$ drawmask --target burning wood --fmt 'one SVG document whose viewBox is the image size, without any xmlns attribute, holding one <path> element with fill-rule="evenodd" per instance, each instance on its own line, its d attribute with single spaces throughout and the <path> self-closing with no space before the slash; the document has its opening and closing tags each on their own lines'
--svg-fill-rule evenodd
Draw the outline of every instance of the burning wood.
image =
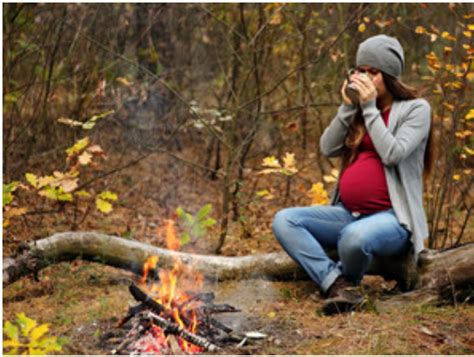
<svg viewBox="0 0 474 357">
<path fill-rule="evenodd" d="M 130 308 L 127 314 L 119 323 L 120 328 L 131 322 L 132 326 L 125 338 L 113 353 L 118 354 L 152 353 L 157 354 L 190 354 L 204 352 L 216 352 L 221 350 L 220 345 L 230 342 L 241 341 L 244 337 L 232 335 L 232 329 L 213 318 L 213 314 L 241 311 L 230 305 L 212 303 L 215 297 L 213 293 L 190 292 L 190 287 L 194 290 L 201 288 L 203 281 L 202 275 L 194 273 L 177 259 L 172 270 L 156 270 L 158 259 L 151 256 L 145 263 L 143 270 L 144 274 L 141 280 L 142 288 L 133 282 L 129 287 L 129 291 L 138 304 Z M 173 223 L 169 221 L 166 230 L 167 235 L 166 239 L 168 247 L 178 248 L 179 241 L 175 238 Z M 150 279 L 150 273 L 154 273 L 155 277 Z"/>
</svg>

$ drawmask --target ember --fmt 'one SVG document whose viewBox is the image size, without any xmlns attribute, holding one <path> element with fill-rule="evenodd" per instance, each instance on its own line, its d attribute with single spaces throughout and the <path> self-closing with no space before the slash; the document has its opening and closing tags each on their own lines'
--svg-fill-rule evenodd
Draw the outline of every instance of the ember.
<svg viewBox="0 0 474 357">
<path fill-rule="evenodd" d="M 221 350 L 219 346 L 230 342 L 241 341 L 241 337 L 232 334 L 232 330 L 215 319 L 210 315 L 218 313 L 241 311 L 227 304 L 213 304 L 214 293 L 200 293 L 203 283 L 203 276 L 192 271 L 177 259 L 172 270 L 160 270 L 156 277 L 156 270 L 158 262 L 158 257 L 149 257 L 144 264 L 140 287 L 133 283 L 129 287 L 130 293 L 139 304 L 130 308 L 126 317 L 118 325 L 123 326 L 130 321 L 133 325 L 120 345 L 113 353 L 118 354 L 139 354 L 143 353 L 156 354 L 193 354 L 206 351 L 213 352 Z M 174 222 L 169 220 L 166 226 L 166 240 L 168 249 L 177 250 L 180 245 L 175 233 Z"/>
</svg>

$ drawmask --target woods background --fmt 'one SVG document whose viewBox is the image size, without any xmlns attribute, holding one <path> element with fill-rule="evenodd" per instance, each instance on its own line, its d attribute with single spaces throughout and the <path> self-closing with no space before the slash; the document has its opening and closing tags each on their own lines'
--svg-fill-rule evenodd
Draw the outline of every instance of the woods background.
<svg viewBox="0 0 474 357">
<path fill-rule="evenodd" d="M 156 243 L 154 230 L 180 206 L 191 213 L 210 202 L 217 221 L 206 248 L 221 251 L 228 236 L 250 240 L 269 239 L 271 218 L 275 211 L 286 206 L 324 202 L 324 191 L 332 191 L 331 170 L 338 167 L 338 162 L 326 159 L 319 153 L 319 138 L 340 103 L 339 89 L 347 69 L 354 65 L 356 46 L 368 36 L 383 33 L 398 37 L 405 49 L 407 66 L 402 80 L 420 89 L 432 105 L 437 158 L 433 174 L 425 186 L 425 204 L 431 232 L 429 247 L 453 246 L 472 236 L 472 168 L 473 164 L 472 107 L 472 4 L 445 5 L 439 4 L 159 4 L 53 5 L 4 4 L 4 89 L 3 154 L 4 183 L 21 182 L 5 215 L 13 217 L 4 235 L 5 249 L 18 240 L 44 236 L 57 230 L 94 228 Z M 113 212 L 98 216 L 94 204 L 99 192 L 110 191 L 117 195 Z M 285 156 L 294 170 L 261 173 L 273 160 L 262 166 L 262 159 L 273 157 L 282 163 Z M 34 186 L 25 174 L 46 177 L 57 171 L 56 182 Z M 86 136 L 89 143 L 71 155 L 64 151 Z M 72 156 L 80 157 L 87 145 L 95 147 L 77 163 Z M 85 124 L 101 113 L 105 117 Z"/>
<path fill-rule="evenodd" d="M 430 230 L 427 248 L 447 248 L 473 241 L 474 98 L 472 88 L 474 77 L 474 8 L 472 4 L 99 4 L 3 4 L 3 256 L 12 255 L 21 244 L 62 231 L 99 231 L 165 247 L 163 227 L 169 219 L 175 220 L 184 251 L 216 253 L 230 256 L 281 250 L 269 228 L 276 210 L 293 205 L 327 204 L 340 161 L 323 157 L 319 150 L 319 138 L 341 102 L 339 90 L 347 70 L 354 65 L 357 45 L 367 37 L 382 33 L 397 37 L 405 50 L 406 67 L 401 80 L 416 87 L 432 106 L 436 160 L 431 177 L 425 183 L 424 202 Z"/>
</svg>

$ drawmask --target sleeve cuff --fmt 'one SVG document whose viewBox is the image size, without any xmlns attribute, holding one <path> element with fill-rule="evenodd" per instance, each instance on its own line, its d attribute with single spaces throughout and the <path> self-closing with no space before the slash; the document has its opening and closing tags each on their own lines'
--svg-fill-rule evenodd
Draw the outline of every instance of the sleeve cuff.
<svg viewBox="0 0 474 357">
<path fill-rule="evenodd" d="M 363 110 L 364 111 L 366 110 L 377 109 L 376 104 L 376 99 L 373 99 L 369 101 L 364 103 L 361 103 L 361 107 Z"/>
</svg>

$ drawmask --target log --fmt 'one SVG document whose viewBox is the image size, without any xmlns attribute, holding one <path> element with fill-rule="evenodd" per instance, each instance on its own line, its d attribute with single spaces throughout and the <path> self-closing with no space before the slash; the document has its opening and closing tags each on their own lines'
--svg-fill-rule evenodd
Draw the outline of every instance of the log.
<svg viewBox="0 0 474 357">
<path fill-rule="evenodd" d="M 33 242 L 19 256 L 4 259 L 3 274 L 3 285 L 7 286 L 25 275 L 34 273 L 51 264 L 78 258 L 102 263 L 141 274 L 144 262 L 150 256 L 155 255 L 159 257 L 158 268 L 171 268 L 178 259 L 209 278 L 221 280 L 254 277 L 262 277 L 280 279 L 290 276 L 304 276 L 301 268 L 285 253 L 274 253 L 253 255 L 241 257 L 229 257 L 193 254 L 167 250 L 143 243 L 114 236 L 92 232 L 64 232 Z M 412 256 L 384 258 L 375 258 L 368 273 L 381 275 L 388 279 L 396 279 L 407 290 L 418 288 L 430 295 L 453 290 L 474 283 L 474 243 L 443 251 L 423 251 L 416 265 Z"/>
</svg>

